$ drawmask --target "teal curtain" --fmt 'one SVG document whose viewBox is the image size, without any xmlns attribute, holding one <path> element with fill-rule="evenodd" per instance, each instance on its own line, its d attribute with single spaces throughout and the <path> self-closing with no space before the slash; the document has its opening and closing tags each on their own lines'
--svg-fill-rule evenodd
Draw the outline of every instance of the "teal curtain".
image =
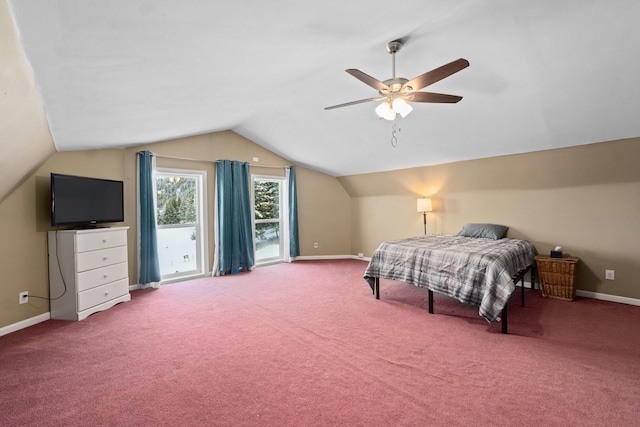
<svg viewBox="0 0 640 427">
<path fill-rule="evenodd" d="M 235 161 L 221 160 L 216 162 L 216 202 L 218 221 L 218 253 L 217 274 L 236 273 L 250 270 L 254 264 L 253 236 L 251 222 L 250 181 L 249 164 Z"/>
<path fill-rule="evenodd" d="M 296 177 L 295 166 L 291 166 L 289 169 L 288 189 L 289 197 L 289 234 L 290 242 L 289 244 L 291 257 L 295 257 L 300 256 L 298 232 L 298 215 L 297 208 L 298 204 L 297 199 Z"/>
<path fill-rule="evenodd" d="M 140 258 L 139 263 L 139 284 L 143 285 L 155 282 L 159 282 L 161 278 L 157 245 L 153 174 L 154 169 L 153 154 L 148 151 L 138 152 L 139 168 L 139 237 L 140 245 L 139 254 Z"/>
</svg>

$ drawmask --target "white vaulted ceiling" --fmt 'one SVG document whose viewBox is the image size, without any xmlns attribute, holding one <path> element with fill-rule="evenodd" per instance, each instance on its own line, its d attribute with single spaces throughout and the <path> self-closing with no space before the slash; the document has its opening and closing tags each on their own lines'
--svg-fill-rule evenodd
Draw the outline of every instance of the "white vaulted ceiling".
<svg viewBox="0 0 640 427">
<path fill-rule="evenodd" d="M 8 0 L 14 21 L 43 104 L 55 145 L 59 151 L 123 147 L 230 129 L 295 163 L 336 176 L 388 170 L 533 151 L 640 136 L 640 2 L 636 0 L 594 0 L 534 1 L 493 0 L 319 1 L 281 0 L 263 1 L 143 0 Z M 396 57 L 397 75 L 409 79 L 458 58 L 466 58 L 472 65 L 424 90 L 464 96 L 458 104 L 416 104 L 408 118 L 395 120 L 397 147 L 391 146 L 392 123 L 376 118 L 373 102 L 327 111 L 323 107 L 375 96 L 376 91 L 343 71 L 354 67 L 382 81 L 391 77 L 391 57 L 385 50 L 386 42 L 401 38 L 407 42 Z"/>
</svg>

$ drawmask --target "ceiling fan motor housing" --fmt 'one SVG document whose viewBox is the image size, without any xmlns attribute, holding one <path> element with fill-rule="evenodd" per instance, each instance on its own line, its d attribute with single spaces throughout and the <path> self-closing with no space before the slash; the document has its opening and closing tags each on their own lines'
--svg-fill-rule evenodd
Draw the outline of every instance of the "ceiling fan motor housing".
<svg viewBox="0 0 640 427">
<path fill-rule="evenodd" d="M 404 93 L 411 92 L 412 88 L 409 86 L 404 87 L 402 86 L 410 80 L 404 78 L 398 77 L 394 77 L 394 78 L 386 80 L 383 83 L 388 86 L 389 90 L 385 88 L 379 91 L 380 94 L 384 96 L 388 95 L 391 93 L 397 93 L 401 92 Z"/>
<path fill-rule="evenodd" d="M 403 44 L 400 40 L 395 40 L 387 43 L 387 51 L 391 54 L 393 54 L 397 52 L 402 48 Z"/>
</svg>

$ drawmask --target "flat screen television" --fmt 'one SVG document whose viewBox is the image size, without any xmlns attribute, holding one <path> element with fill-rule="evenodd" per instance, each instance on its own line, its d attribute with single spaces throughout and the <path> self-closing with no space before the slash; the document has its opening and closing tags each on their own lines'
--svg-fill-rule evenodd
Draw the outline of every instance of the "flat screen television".
<svg viewBox="0 0 640 427">
<path fill-rule="evenodd" d="M 79 226 L 86 227 L 101 223 L 124 222 L 123 182 L 119 181 L 51 173 L 51 226 Z"/>
</svg>

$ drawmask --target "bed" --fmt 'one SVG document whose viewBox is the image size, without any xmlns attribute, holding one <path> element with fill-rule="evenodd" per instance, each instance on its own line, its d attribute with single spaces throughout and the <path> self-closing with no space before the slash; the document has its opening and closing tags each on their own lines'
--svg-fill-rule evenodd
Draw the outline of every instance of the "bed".
<svg viewBox="0 0 640 427">
<path fill-rule="evenodd" d="M 535 283 L 534 268 L 536 251 L 533 245 L 526 240 L 503 238 L 506 230 L 492 234 L 488 237 L 481 233 L 464 233 L 467 226 L 479 226 L 475 224 L 467 224 L 458 235 L 438 234 L 431 234 L 382 243 L 374 253 L 364 274 L 365 279 L 379 300 L 379 278 L 404 282 L 427 289 L 429 294 L 429 312 L 433 314 L 433 292 L 437 292 L 454 298 L 463 303 L 479 307 L 479 315 L 489 322 L 502 320 L 502 332 L 507 334 L 507 304 L 516 287 L 517 282 L 521 282 L 521 303 L 524 307 L 524 275 L 531 270 L 531 287 Z"/>
</svg>

